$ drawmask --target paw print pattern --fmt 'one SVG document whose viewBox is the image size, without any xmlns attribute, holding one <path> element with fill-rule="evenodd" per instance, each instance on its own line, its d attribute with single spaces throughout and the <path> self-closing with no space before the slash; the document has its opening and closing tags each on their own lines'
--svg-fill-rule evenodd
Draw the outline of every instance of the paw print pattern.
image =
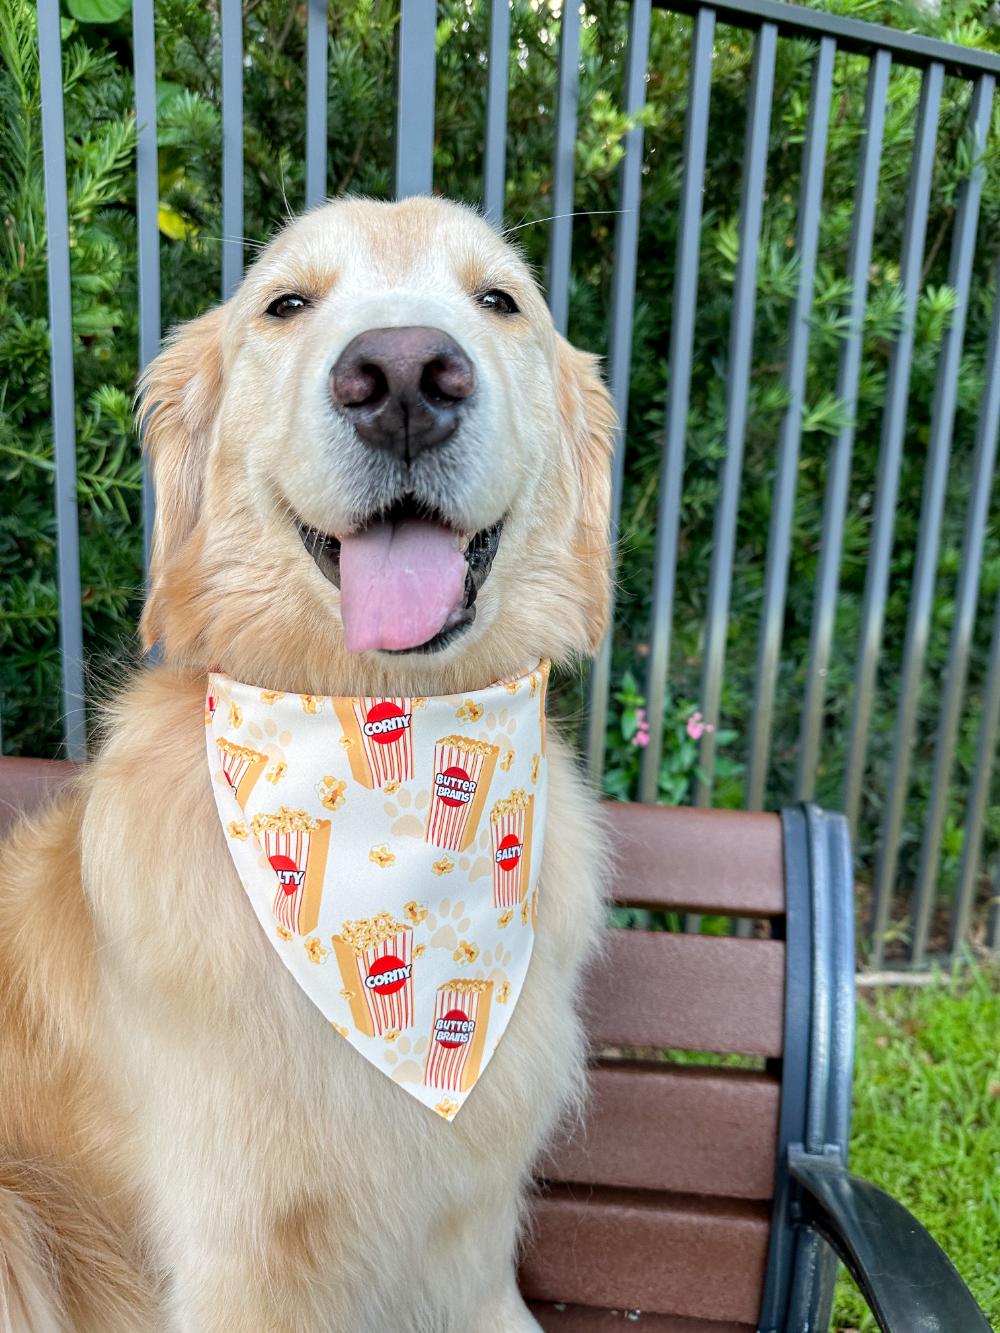
<svg viewBox="0 0 1000 1333">
<path fill-rule="evenodd" d="M 248 722 L 246 730 L 250 741 L 255 749 L 266 755 L 271 762 L 264 776 L 267 781 L 275 785 L 279 783 L 287 770 L 287 759 L 286 748 L 291 743 L 292 735 L 288 730 L 280 729 L 277 723 L 269 716 L 262 724 L 255 721 Z"/>
<path fill-rule="evenodd" d="M 505 968 L 511 962 L 512 954 L 501 942 L 492 950 L 486 950 L 481 957 L 481 965 L 487 969 L 492 967 Z"/>
<path fill-rule="evenodd" d="M 432 948 L 446 949 L 453 952 L 458 948 L 461 935 L 471 927 L 471 919 L 466 915 L 464 901 L 459 901 L 453 904 L 449 898 L 444 898 L 438 905 L 436 913 L 429 913 L 424 923 L 431 934 L 430 943 Z"/>
<path fill-rule="evenodd" d="M 484 854 L 475 858 L 467 854 L 460 855 L 455 863 L 453 859 L 450 864 L 453 870 L 456 863 L 463 876 L 471 882 L 492 875 L 492 864 L 489 856 L 490 848 L 490 835 L 487 828 L 479 836 L 477 846 Z"/>
<path fill-rule="evenodd" d="M 485 715 L 482 728 L 477 734 L 477 738 L 499 747 L 500 751 L 498 766 L 503 772 L 509 772 L 514 760 L 515 754 L 512 738 L 516 730 L 517 722 L 505 707 L 498 712 L 491 712 Z"/>
<path fill-rule="evenodd" d="M 390 831 L 394 837 L 413 837 L 422 839 L 424 835 L 425 819 L 423 814 L 429 802 L 429 793 L 426 789 L 418 792 L 415 798 L 408 788 L 402 787 L 394 792 L 394 799 L 385 801 L 384 808 L 385 813 L 393 822 L 390 826 Z"/>
<path fill-rule="evenodd" d="M 415 1040 L 405 1035 L 395 1037 L 384 1049 L 383 1057 L 390 1071 L 390 1076 L 397 1082 L 420 1082 L 423 1075 L 423 1058 L 429 1041 L 425 1035 Z"/>
<path fill-rule="evenodd" d="M 495 949 L 485 951 L 479 960 L 481 968 L 486 969 L 486 978 L 494 983 L 494 992 L 498 1003 L 504 1004 L 508 1002 L 510 993 L 510 985 L 506 970 L 512 961 L 512 952 L 502 944 L 498 944 Z"/>
</svg>

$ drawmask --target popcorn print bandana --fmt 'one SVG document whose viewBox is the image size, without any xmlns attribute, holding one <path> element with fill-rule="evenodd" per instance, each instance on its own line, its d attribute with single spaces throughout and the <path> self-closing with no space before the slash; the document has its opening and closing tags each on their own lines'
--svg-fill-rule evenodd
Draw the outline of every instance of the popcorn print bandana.
<svg viewBox="0 0 1000 1333">
<path fill-rule="evenodd" d="M 208 761 L 216 804 L 234 864 L 261 927 L 293 977 L 342 1038 L 401 1087 L 447 1120 L 455 1116 L 491 1059 L 520 994 L 533 947 L 547 796 L 545 700 L 549 663 L 544 660 L 532 671 L 463 696 L 338 698 L 261 690 L 212 672 L 205 710 Z"/>
</svg>

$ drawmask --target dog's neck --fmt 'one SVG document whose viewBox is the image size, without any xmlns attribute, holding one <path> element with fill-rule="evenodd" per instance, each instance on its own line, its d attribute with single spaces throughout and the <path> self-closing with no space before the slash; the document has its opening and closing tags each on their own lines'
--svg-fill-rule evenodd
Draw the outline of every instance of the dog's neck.
<svg viewBox="0 0 1000 1333">
<path fill-rule="evenodd" d="M 397 659 L 343 654 L 326 665 L 306 658 L 293 662 L 285 656 L 270 659 L 263 645 L 260 656 L 222 652 L 215 661 L 203 663 L 179 663 L 166 658 L 158 664 L 202 684 L 210 671 L 217 671 L 257 688 L 299 694 L 341 697 L 406 695 L 430 698 L 482 690 L 497 680 L 510 678 L 532 667 L 543 654 L 507 660 L 494 654 L 470 653 L 445 661 L 435 660 L 435 655 L 408 654 Z"/>
</svg>

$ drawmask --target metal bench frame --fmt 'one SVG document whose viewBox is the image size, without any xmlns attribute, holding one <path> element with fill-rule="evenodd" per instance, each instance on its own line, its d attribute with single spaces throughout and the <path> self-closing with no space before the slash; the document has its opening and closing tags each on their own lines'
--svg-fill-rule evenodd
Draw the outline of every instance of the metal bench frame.
<svg viewBox="0 0 1000 1333">
<path fill-rule="evenodd" d="M 786 891 L 785 941 L 786 947 L 785 1032 L 776 1184 L 768 1265 L 758 1333 L 824 1333 L 829 1328 L 838 1255 L 857 1282 L 884 1333 L 990 1333 L 990 1325 L 945 1254 L 916 1219 L 886 1193 L 847 1172 L 855 1023 L 853 880 L 850 839 L 845 818 L 808 803 L 782 811 Z"/>
</svg>

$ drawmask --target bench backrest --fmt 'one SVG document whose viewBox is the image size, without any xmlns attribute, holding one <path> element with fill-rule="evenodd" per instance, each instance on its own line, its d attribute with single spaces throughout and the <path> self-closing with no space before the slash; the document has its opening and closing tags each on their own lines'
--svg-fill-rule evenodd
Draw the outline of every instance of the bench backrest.
<svg viewBox="0 0 1000 1333">
<path fill-rule="evenodd" d="M 608 1310 L 643 1310 L 643 1328 L 649 1315 L 697 1320 L 706 1333 L 755 1328 L 767 1265 L 778 1136 L 783 1041 L 785 944 L 770 930 L 785 912 L 781 821 L 774 815 L 730 815 L 716 811 L 617 805 L 608 807 L 616 849 L 614 894 L 617 904 L 633 908 L 738 918 L 751 925 L 750 938 L 642 929 L 613 929 L 605 955 L 590 971 L 586 1003 L 594 1056 L 588 1117 L 540 1168 L 545 1180 L 521 1282 L 546 1328 L 622 1326 Z M 743 1057 L 743 1067 L 679 1062 L 665 1052 L 706 1052 Z M 555 1302 L 590 1308 L 559 1311 L 544 1306 Z"/>
</svg>

